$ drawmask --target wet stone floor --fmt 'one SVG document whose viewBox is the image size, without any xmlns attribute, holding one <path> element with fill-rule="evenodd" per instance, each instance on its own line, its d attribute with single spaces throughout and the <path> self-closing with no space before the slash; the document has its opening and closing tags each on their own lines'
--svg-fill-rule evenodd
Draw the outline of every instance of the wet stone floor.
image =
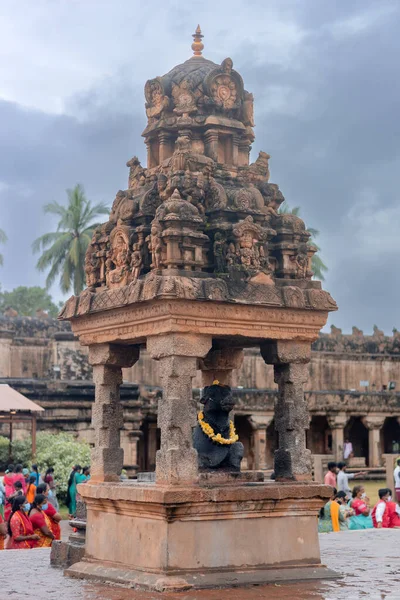
<svg viewBox="0 0 400 600">
<path fill-rule="evenodd" d="M 49 549 L 41 549 L 30 551 L 0 551 L 0 600 L 38 599 L 43 600 L 244 600 L 383 600 L 400 600 L 400 554 L 399 550 L 400 530 L 370 530 L 327 534 L 320 535 L 322 559 L 327 566 L 343 574 L 343 578 L 335 580 L 319 581 L 239 588 L 193 591 L 178 593 L 164 593 L 141 592 L 128 589 L 88 583 L 64 577 L 61 570 L 49 567 Z"/>
</svg>

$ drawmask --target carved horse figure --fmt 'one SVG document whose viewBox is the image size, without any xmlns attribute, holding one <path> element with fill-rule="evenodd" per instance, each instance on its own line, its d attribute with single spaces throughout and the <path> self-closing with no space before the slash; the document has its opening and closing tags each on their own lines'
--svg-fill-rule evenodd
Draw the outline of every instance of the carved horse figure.
<svg viewBox="0 0 400 600">
<path fill-rule="evenodd" d="M 228 471 L 240 471 L 240 465 L 244 452 L 243 444 L 237 440 L 227 444 L 227 440 L 239 439 L 234 434 L 234 429 L 229 418 L 229 414 L 235 404 L 230 387 L 216 383 L 205 388 L 200 402 L 204 405 L 202 423 L 199 421 L 194 431 L 193 438 L 193 444 L 198 453 L 199 469 L 205 471 L 219 470 Z M 219 433 L 222 439 L 222 443 L 211 438 L 212 432 L 217 439 Z M 204 433 L 204 427 L 208 433 Z"/>
</svg>

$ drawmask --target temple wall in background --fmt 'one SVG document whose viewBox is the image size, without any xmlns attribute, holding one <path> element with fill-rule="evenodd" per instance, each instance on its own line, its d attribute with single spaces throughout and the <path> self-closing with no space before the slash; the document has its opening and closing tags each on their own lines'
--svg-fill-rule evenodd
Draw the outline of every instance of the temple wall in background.
<svg viewBox="0 0 400 600">
<path fill-rule="evenodd" d="M 344 439 L 348 438 L 353 442 L 355 457 L 369 466 L 379 466 L 382 462 L 382 453 L 400 452 L 400 339 L 397 331 L 390 338 L 375 328 L 373 335 L 367 337 L 354 328 L 352 335 L 344 335 L 334 327 L 332 334 L 322 334 L 313 347 L 309 381 L 306 394 L 311 418 L 307 444 L 316 455 L 336 455 L 338 460 L 342 458 Z M 92 443 L 91 414 L 94 392 L 86 349 L 78 344 L 67 323 L 47 318 L 4 317 L 0 318 L 0 378 L 46 409 L 38 418 L 38 430 L 51 432 L 66 431 L 74 434 L 77 438 Z M 273 451 L 278 446 L 273 417 L 276 386 L 273 381 L 273 371 L 254 350 L 247 350 L 242 368 L 234 373 L 233 385 L 238 399 L 235 423 L 246 452 L 244 464 L 251 468 L 272 468 Z M 143 351 L 140 359 L 133 368 L 124 370 L 124 383 L 121 393 L 124 415 L 124 427 L 121 433 L 126 465 L 132 473 L 138 470 L 153 470 L 159 441 L 157 425 L 157 399 L 161 392 L 157 364 Z M 28 436 L 30 431 L 21 424 L 14 427 L 15 438 Z M 0 426 L 0 435 L 8 435 L 7 425 Z M 201 385 L 199 376 L 193 383 L 197 388 Z"/>
</svg>

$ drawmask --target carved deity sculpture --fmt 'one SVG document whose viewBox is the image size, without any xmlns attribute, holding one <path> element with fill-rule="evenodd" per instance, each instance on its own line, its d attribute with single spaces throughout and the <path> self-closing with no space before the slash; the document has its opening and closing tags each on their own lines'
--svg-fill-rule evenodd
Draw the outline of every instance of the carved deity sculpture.
<svg viewBox="0 0 400 600">
<path fill-rule="evenodd" d="M 130 272 L 129 243 L 129 235 L 126 227 L 116 227 L 111 234 L 111 248 L 107 257 L 106 266 L 107 273 L 106 274 L 107 285 L 110 287 L 119 287 L 127 284 Z"/>
<path fill-rule="evenodd" d="M 233 423 L 228 417 L 235 404 L 230 387 L 214 382 L 213 385 L 205 387 L 201 401 L 204 407 L 198 416 L 198 422 L 193 435 L 193 444 L 198 453 L 199 469 L 203 471 L 240 471 L 240 464 L 244 454 L 243 444 L 238 440 Z"/>
<path fill-rule="evenodd" d="M 132 251 L 130 264 L 131 270 L 131 280 L 136 281 L 140 274 L 143 264 L 143 259 L 140 242 L 133 245 L 133 251 Z"/>
<path fill-rule="evenodd" d="M 151 80 L 147 81 L 145 86 L 146 108 L 146 114 L 149 119 L 153 119 L 157 117 L 162 113 L 164 109 L 168 108 L 169 104 L 169 99 L 164 93 L 161 82 L 158 78 Z"/>
<path fill-rule="evenodd" d="M 152 262 L 151 267 L 158 270 L 161 266 L 162 250 L 161 227 L 159 223 L 153 220 L 151 227 L 151 233 L 146 239 L 148 246 L 150 252 L 152 257 Z"/>
</svg>

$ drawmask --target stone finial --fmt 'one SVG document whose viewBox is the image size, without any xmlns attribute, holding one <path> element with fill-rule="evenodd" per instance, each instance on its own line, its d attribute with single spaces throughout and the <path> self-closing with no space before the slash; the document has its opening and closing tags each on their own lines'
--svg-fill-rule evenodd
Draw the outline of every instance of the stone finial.
<svg viewBox="0 0 400 600">
<path fill-rule="evenodd" d="M 202 35 L 200 25 L 198 25 L 195 32 L 192 36 L 194 40 L 191 47 L 193 51 L 193 55 L 197 57 L 198 56 L 202 56 L 202 50 L 204 49 L 204 45 L 201 40 L 204 36 Z"/>
</svg>

